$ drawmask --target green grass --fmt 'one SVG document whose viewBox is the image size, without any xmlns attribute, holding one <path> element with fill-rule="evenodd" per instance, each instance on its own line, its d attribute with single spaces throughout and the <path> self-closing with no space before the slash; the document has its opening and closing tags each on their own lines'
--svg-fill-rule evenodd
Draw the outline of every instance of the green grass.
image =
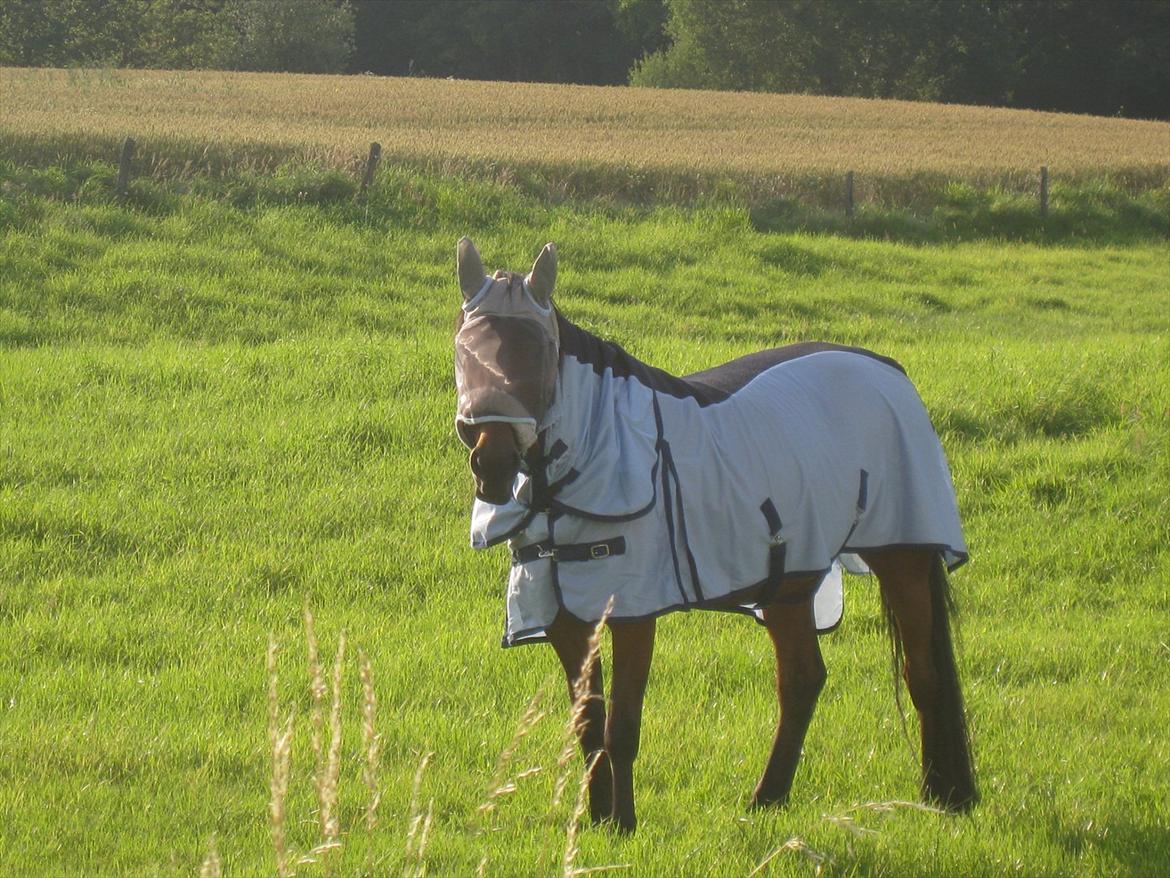
<svg viewBox="0 0 1170 878">
<path fill-rule="evenodd" d="M 380 166 L 370 193 L 359 193 L 360 166 L 345 171 L 273 156 L 269 165 L 254 167 L 241 160 L 208 170 L 180 162 L 164 151 L 160 167 L 130 181 L 126 202 L 148 213 L 172 213 L 178 200 L 190 194 L 238 207 L 310 204 L 328 207 L 335 218 L 368 220 L 370 216 L 418 227 L 454 220 L 472 220 L 478 228 L 504 218 L 532 217 L 534 209 L 560 206 L 627 219 L 644 216 L 655 207 L 728 208 L 747 212 L 753 227 L 762 232 L 803 232 L 912 243 L 953 243 L 975 240 L 1009 240 L 1043 244 L 1130 243 L 1170 239 L 1170 186 L 1156 179 L 1129 179 L 1120 174 L 1052 182 L 1047 217 L 1040 216 L 1037 196 L 1029 183 L 982 185 L 950 181 L 937 175 L 919 175 L 859 197 L 853 217 L 846 214 L 844 186 L 833 178 L 815 177 L 808 188 L 733 179 L 714 173 L 694 172 L 685 184 L 616 168 L 572 167 L 573 179 L 562 178 L 563 168 L 518 168 L 490 163 L 432 164 L 388 159 Z M 0 229 L 37 214 L 34 199 L 38 196 L 98 205 L 115 203 L 116 166 L 107 162 L 72 160 L 44 165 L 22 163 L 0 160 L 5 200 L 0 201 Z M 464 184 L 453 188 L 446 181 L 460 177 Z"/>
<path fill-rule="evenodd" d="M 716 204 L 695 208 L 531 202 L 507 187 L 402 173 L 368 206 L 325 196 L 293 173 L 258 191 L 218 184 L 183 192 L 143 183 L 128 207 L 112 203 L 101 174 L 27 172 L 9 167 L 0 181 L 0 795 L 0 874 L 195 875 L 214 840 L 226 875 L 273 874 L 267 822 L 269 761 L 264 655 L 270 631 L 279 639 L 282 710 L 298 710 L 289 831 L 298 854 L 316 844 L 301 609 L 312 604 L 327 657 L 341 629 L 372 661 L 384 745 L 379 829 L 364 830 L 356 664 L 346 676 L 340 852 L 300 873 L 401 872 L 414 773 L 423 753 L 434 752 L 420 789 L 435 818 L 424 857 L 430 874 L 471 875 L 485 855 L 489 875 L 559 874 L 570 804 L 548 808 L 566 705 L 551 649 L 499 650 L 505 552 L 474 553 L 465 546 L 471 482 L 454 431 L 450 338 L 458 296 L 453 274 L 454 241 L 469 232 L 493 267 L 525 268 L 546 239 L 560 244 L 559 306 L 573 319 L 663 367 L 684 373 L 763 346 L 810 338 L 865 345 L 901 359 L 920 388 L 950 455 L 973 559 L 953 580 L 962 606 L 962 659 L 984 801 L 969 819 L 857 806 L 915 797 L 917 766 L 893 704 L 880 610 L 872 582 L 850 580 L 845 624 L 822 642 L 830 674 L 788 810 L 748 815 L 743 806 L 766 756 L 775 718 L 770 646 L 751 622 L 712 614 L 675 615 L 662 621 L 637 772 L 641 826 L 633 840 L 583 829 L 578 865 L 632 864 L 632 875 L 746 874 L 794 835 L 825 857 L 825 875 L 1157 875 L 1170 857 L 1170 692 L 1170 423 L 1170 280 L 1164 239 L 1127 236 L 920 244 L 762 231 L 745 208 Z M 485 820 L 476 813 L 529 698 L 547 681 L 546 716 L 522 743 L 511 770 L 542 766 Z M 784 850 L 761 874 L 812 875 L 806 855 Z"/>
</svg>

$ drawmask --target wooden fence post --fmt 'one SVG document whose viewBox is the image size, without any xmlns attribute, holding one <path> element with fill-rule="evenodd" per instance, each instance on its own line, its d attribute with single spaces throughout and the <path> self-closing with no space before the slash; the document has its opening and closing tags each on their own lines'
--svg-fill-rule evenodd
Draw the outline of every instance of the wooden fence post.
<svg viewBox="0 0 1170 878">
<path fill-rule="evenodd" d="M 1046 219 L 1048 215 L 1049 185 L 1048 166 L 1042 166 L 1040 170 L 1040 192 L 1039 196 L 1040 202 L 1040 215 L 1041 219 Z"/>
<path fill-rule="evenodd" d="M 846 173 L 846 212 L 848 217 L 852 218 L 854 215 L 854 208 L 855 204 L 854 197 L 854 172 L 851 170 Z"/>
<path fill-rule="evenodd" d="M 130 177 L 131 165 L 135 148 L 135 142 L 133 138 L 127 137 L 122 146 L 119 163 L 119 168 L 116 186 L 116 196 L 120 199 L 126 199 L 128 192 L 128 185 Z"/>
<path fill-rule="evenodd" d="M 380 143 L 375 142 L 371 142 L 365 172 L 361 186 L 361 193 L 366 193 L 373 183 L 376 169 L 380 159 L 381 149 Z"/>
</svg>

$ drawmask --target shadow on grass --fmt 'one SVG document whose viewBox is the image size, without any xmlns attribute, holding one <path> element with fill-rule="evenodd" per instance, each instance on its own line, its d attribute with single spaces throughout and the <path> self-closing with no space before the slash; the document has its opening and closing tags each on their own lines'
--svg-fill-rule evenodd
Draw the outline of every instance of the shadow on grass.
<svg viewBox="0 0 1170 878">
<path fill-rule="evenodd" d="M 1106 853 L 1122 867 L 1120 874 L 1133 875 L 1158 875 L 1170 859 L 1170 829 L 1150 824 L 1141 825 L 1108 821 L 1096 827 L 1090 822 L 1087 826 L 1054 828 L 1055 841 L 1072 856 L 1078 859 L 1084 858 L 1090 849 L 1095 848 Z"/>
<path fill-rule="evenodd" d="M 924 214 L 896 208 L 860 205 L 853 216 L 804 205 L 782 199 L 772 199 L 749 208 L 751 225 L 759 232 L 806 232 L 838 235 L 852 238 L 933 244 L 986 240 L 1069 246 L 1080 244 L 1126 244 L 1170 239 L 1170 188 L 1162 187 L 1131 194 L 1108 183 L 1054 186 L 1046 218 L 1041 216 L 1036 198 L 999 190 L 979 190 L 965 184 L 948 184 L 934 207 Z"/>
</svg>

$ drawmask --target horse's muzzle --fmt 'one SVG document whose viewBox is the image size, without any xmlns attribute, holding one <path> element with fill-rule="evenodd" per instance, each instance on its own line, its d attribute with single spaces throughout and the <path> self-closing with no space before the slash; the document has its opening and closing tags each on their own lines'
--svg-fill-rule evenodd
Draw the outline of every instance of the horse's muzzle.
<svg viewBox="0 0 1170 878">
<path fill-rule="evenodd" d="M 521 456 L 516 444 L 515 432 L 509 423 L 486 423 L 472 427 L 478 433 L 469 458 L 470 467 L 475 484 L 477 499 L 495 505 L 503 505 L 511 499 L 511 489 L 521 463 Z"/>
</svg>

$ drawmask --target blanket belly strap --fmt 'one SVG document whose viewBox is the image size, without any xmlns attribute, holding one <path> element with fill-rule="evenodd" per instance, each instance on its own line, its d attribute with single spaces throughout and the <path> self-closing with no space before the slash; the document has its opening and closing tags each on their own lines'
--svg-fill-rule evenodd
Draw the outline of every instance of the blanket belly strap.
<svg viewBox="0 0 1170 878">
<path fill-rule="evenodd" d="M 775 603 L 799 603 L 806 599 L 808 595 L 800 595 L 795 601 L 790 598 L 778 600 L 777 595 L 784 578 L 786 558 L 786 541 L 781 533 L 782 527 L 781 519 L 770 497 L 761 504 L 760 509 L 765 518 L 771 534 L 769 553 L 769 568 L 768 575 L 760 591 L 757 601 L 760 607 Z"/>
<path fill-rule="evenodd" d="M 513 564 L 521 564 L 542 558 L 549 558 L 558 562 L 572 562 L 596 560 L 624 554 L 626 550 L 626 541 L 624 535 L 591 543 L 557 545 L 542 542 L 523 547 L 513 553 Z"/>
</svg>

